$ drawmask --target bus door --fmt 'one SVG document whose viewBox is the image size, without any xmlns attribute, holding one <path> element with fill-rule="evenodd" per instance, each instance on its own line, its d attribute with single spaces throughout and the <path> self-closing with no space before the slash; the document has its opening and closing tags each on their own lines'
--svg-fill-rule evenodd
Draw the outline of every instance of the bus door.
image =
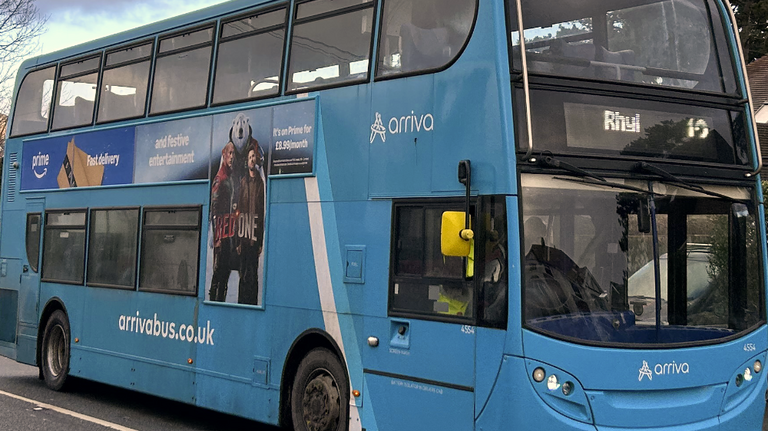
<svg viewBox="0 0 768 431">
<path fill-rule="evenodd" d="M 34 348 L 36 341 L 34 335 L 37 331 L 39 306 L 40 286 L 40 276 L 39 269 L 40 257 L 41 231 L 43 224 L 44 198 L 31 198 L 26 201 L 25 253 L 22 253 L 22 270 L 20 280 L 18 321 L 19 331 L 19 350 L 17 359 L 21 361 L 25 356 L 32 354 L 30 360 L 34 363 Z"/>
<path fill-rule="evenodd" d="M 464 258 L 443 256 L 440 246 L 440 226 L 442 213 L 448 209 L 460 209 L 461 204 L 428 202 L 420 203 L 406 202 L 394 205 L 394 218 L 387 318 L 370 317 L 366 325 L 369 347 L 364 358 L 367 390 L 370 396 L 370 408 L 380 429 L 418 429 L 463 430 L 473 429 L 475 341 L 474 282 L 465 275 Z"/>
</svg>

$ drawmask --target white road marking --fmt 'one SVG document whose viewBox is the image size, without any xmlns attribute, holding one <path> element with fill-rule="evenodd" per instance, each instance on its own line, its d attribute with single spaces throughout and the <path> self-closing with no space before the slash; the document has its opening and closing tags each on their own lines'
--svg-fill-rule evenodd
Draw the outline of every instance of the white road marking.
<svg viewBox="0 0 768 431">
<path fill-rule="evenodd" d="M 66 415 L 70 416 L 89 422 L 93 423 L 112 429 L 120 431 L 138 431 L 133 429 L 105 421 L 86 415 L 48 404 L 40 402 L 3 391 L 0 391 L 0 395 L 5 396 L 19 400 L 50 410 Z"/>
</svg>

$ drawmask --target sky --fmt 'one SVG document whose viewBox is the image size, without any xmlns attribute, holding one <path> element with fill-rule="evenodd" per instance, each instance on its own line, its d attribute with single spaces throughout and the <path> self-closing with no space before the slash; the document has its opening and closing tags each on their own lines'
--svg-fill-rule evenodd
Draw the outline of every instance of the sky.
<svg viewBox="0 0 768 431">
<path fill-rule="evenodd" d="M 48 16 L 47 31 L 39 41 L 40 46 L 36 54 L 49 53 L 95 39 L 192 11 L 223 2 L 226 0 L 61 0 L 35 0 L 35 4 L 44 15 Z"/>
</svg>

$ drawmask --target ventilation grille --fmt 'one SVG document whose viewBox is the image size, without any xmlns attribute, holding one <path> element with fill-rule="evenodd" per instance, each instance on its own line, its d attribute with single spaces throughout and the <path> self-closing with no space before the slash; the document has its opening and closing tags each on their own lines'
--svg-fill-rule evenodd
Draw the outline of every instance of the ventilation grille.
<svg viewBox="0 0 768 431">
<path fill-rule="evenodd" d="M 7 166 L 9 167 L 8 184 L 8 189 L 7 202 L 14 202 L 17 186 L 17 175 L 18 169 L 12 167 L 18 162 L 18 153 L 11 153 L 9 156 L 9 162 Z"/>
</svg>

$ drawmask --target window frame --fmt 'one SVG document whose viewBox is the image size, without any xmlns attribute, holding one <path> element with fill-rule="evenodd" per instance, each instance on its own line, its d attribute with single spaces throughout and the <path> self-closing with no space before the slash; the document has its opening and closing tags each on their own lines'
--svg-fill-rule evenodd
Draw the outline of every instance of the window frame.
<svg viewBox="0 0 768 431">
<path fill-rule="evenodd" d="M 378 36 L 376 41 L 377 51 L 377 56 L 373 62 L 374 66 L 373 70 L 374 82 L 390 80 L 422 75 L 433 74 L 444 71 L 453 66 L 464 53 L 474 35 L 478 20 L 479 14 L 479 6 L 480 0 L 474 0 L 474 13 L 471 25 L 465 41 L 454 57 L 449 61 L 440 67 L 383 75 L 379 75 L 379 59 L 378 55 L 383 51 L 381 49 L 384 32 L 383 24 L 384 20 L 385 3 L 389 0 L 377 0 L 382 3 L 378 15 Z"/>
<path fill-rule="evenodd" d="M 370 0 L 360 4 L 336 9 L 328 12 L 319 13 L 298 19 L 296 19 L 300 5 L 316 1 L 329 1 L 327 0 L 302 0 L 294 3 L 292 13 L 293 21 L 289 24 L 291 33 L 286 35 L 286 48 L 284 64 L 282 71 L 285 78 L 283 84 L 283 95 L 291 95 L 304 93 L 370 82 L 371 78 L 375 39 L 375 32 L 380 20 L 378 10 L 380 0 Z M 346 79 L 336 82 L 332 82 L 314 86 L 308 85 L 293 89 L 289 89 L 289 84 L 292 80 L 291 60 L 293 40 L 296 27 L 301 25 L 365 10 L 372 9 L 371 34 L 368 53 L 368 66 L 364 77 L 353 79 Z"/>
<path fill-rule="evenodd" d="M 148 104 L 145 108 L 145 117 L 149 117 L 172 114 L 205 108 L 209 107 L 209 101 L 211 98 L 211 78 L 214 72 L 213 67 L 215 60 L 215 55 L 217 46 L 218 30 L 218 21 L 213 21 L 200 24 L 196 24 L 183 30 L 157 35 L 152 57 L 152 63 L 150 75 L 150 88 L 148 92 Z M 193 51 L 204 47 L 210 47 L 210 54 L 207 78 L 205 83 L 206 95 L 202 103 L 198 105 L 165 111 L 155 112 L 152 111 L 152 104 L 155 91 L 155 84 L 157 76 L 158 60 L 180 53 Z M 181 48 L 160 52 L 162 41 L 176 37 L 190 34 L 208 29 L 212 29 L 211 41 L 199 43 Z"/>
<path fill-rule="evenodd" d="M 58 68 L 52 96 L 52 109 L 49 121 L 49 128 L 50 132 L 90 126 L 94 124 L 100 97 L 100 90 L 103 66 L 105 57 L 103 50 L 96 53 L 92 53 L 64 62 L 60 62 Z M 82 124 L 70 125 L 66 125 L 62 127 L 56 127 L 54 123 L 57 111 L 59 107 L 59 99 L 62 81 L 67 79 L 78 78 L 96 73 L 95 92 L 90 122 Z M 79 63 L 83 63 L 96 58 L 99 58 L 99 64 L 96 69 L 90 69 L 83 71 L 79 71 L 68 75 L 64 75 L 60 72 L 67 66 Z"/>
<path fill-rule="evenodd" d="M 25 245 L 27 261 L 28 261 L 30 269 L 35 273 L 39 273 L 41 265 L 40 264 L 42 251 L 41 242 L 43 227 L 43 212 L 31 212 L 26 214 L 25 237 Z M 31 259 L 29 246 L 30 246 L 29 238 L 30 232 L 30 219 L 35 216 L 38 217 L 37 248 L 37 252 L 34 264 Z"/>
<path fill-rule="evenodd" d="M 8 134 L 9 138 L 13 138 L 24 137 L 38 134 L 47 133 L 50 129 L 52 124 L 53 112 L 55 98 L 56 86 L 59 76 L 59 68 L 57 63 L 53 63 L 42 67 L 35 68 L 26 73 L 17 91 L 15 92 L 13 102 L 13 110 L 10 127 L 8 130 Z M 48 116 L 45 127 L 40 130 L 31 132 L 15 134 L 13 133 L 16 121 L 16 111 L 18 107 L 18 101 L 20 90 L 23 89 L 26 81 L 31 75 L 37 72 L 45 71 L 52 68 L 54 69 L 53 78 L 52 92 L 48 107 Z"/>
<path fill-rule="evenodd" d="M 288 58 L 286 55 L 288 49 L 290 37 L 289 28 L 292 34 L 290 3 L 282 3 L 261 9 L 256 9 L 246 13 L 229 18 L 220 22 L 217 34 L 215 56 L 212 55 L 213 67 L 212 71 L 213 83 L 211 87 L 210 102 L 210 106 L 214 107 L 264 99 L 278 97 L 283 94 L 285 87 L 283 76 L 288 64 Z M 215 102 L 216 85 L 219 68 L 219 57 L 221 44 L 268 33 L 282 28 L 284 32 L 280 62 L 280 66 L 278 72 L 278 85 L 277 92 L 255 97 L 230 100 L 222 102 Z M 223 34 L 225 26 L 234 22 L 278 11 L 282 9 L 285 9 L 285 18 L 283 23 L 270 26 L 234 35 L 224 37 Z"/>
<path fill-rule="evenodd" d="M 133 43 L 105 51 L 103 61 L 103 65 L 99 76 L 98 99 L 98 103 L 95 109 L 95 124 L 98 125 L 127 120 L 142 118 L 146 116 L 151 94 L 150 90 L 153 82 L 153 78 L 155 51 L 155 38 L 151 38 L 139 42 Z M 142 113 L 138 115 L 121 118 L 105 120 L 99 120 L 99 116 L 101 105 L 101 96 L 104 90 L 103 85 L 104 73 L 110 70 L 142 63 L 146 61 L 150 62 L 149 65 L 146 84 L 147 86 L 145 94 L 144 107 Z M 150 53 L 145 57 L 129 60 L 122 61 L 111 65 L 106 65 L 110 55 L 116 53 L 143 46 L 150 45 Z"/>
<path fill-rule="evenodd" d="M 390 239 L 390 255 L 387 314 L 389 316 L 431 321 L 477 325 L 480 321 L 478 314 L 478 302 L 479 298 L 478 281 L 478 275 L 480 257 L 477 253 L 480 247 L 475 247 L 475 266 L 474 271 L 476 276 L 469 279 L 465 277 L 466 267 L 466 260 L 462 269 L 462 277 L 458 279 L 445 277 L 433 277 L 409 275 L 397 275 L 395 269 L 397 265 L 397 245 L 398 239 L 397 234 L 399 225 L 398 221 L 399 209 L 406 208 L 437 209 L 443 211 L 464 211 L 465 200 L 460 198 L 420 199 L 404 199 L 394 200 L 392 206 L 392 217 Z M 472 316 L 457 316 L 435 312 L 419 312 L 412 310 L 398 309 L 394 307 L 394 286 L 404 281 L 427 282 L 457 281 L 458 280 L 470 284 L 472 289 L 472 297 L 470 305 L 472 309 Z M 473 197 L 470 202 L 470 215 L 476 221 L 479 205 L 477 197 Z M 475 236 L 476 243 L 485 239 Z"/>
<path fill-rule="evenodd" d="M 635 95 L 639 94 L 650 95 L 659 93 L 664 94 L 664 100 L 668 100 L 670 97 L 697 101 L 721 100 L 730 99 L 732 105 L 740 104 L 743 97 L 738 75 L 739 64 L 732 60 L 740 55 L 727 40 L 731 24 L 727 11 L 721 10 L 713 0 L 702 0 L 707 13 L 707 19 L 711 26 L 712 41 L 724 91 L 718 92 L 670 87 L 664 87 L 625 81 L 613 81 L 561 75 L 549 74 L 538 72 L 529 72 L 531 85 L 537 85 L 540 81 L 549 85 L 574 86 L 581 89 L 596 89 L 600 91 L 609 91 L 618 94 L 622 91 Z M 517 11 L 513 0 L 504 0 L 504 9 L 506 20 L 506 39 L 508 63 L 508 68 L 513 84 L 513 94 L 517 82 L 522 75 L 518 67 L 514 67 L 518 61 L 512 48 L 511 34 L 517 26 Z M 731 81 L 726 79 L 723 67 L 728 67 Z M 734 93 L 729 93 L 728 86 L 733 87 Z M 713 14 L 713 9 L 718 12 Z"/>
<path fill-rule="evenodd" d="M 139 292 L 160 293 L 180 296 L 197 297 L 200 290 L 200 270 L 201 244 L 203 220 L 202 205 L 170 205 L 168 206 L 146 206 L 141 209 L 140 226 L 140 238 L 139 242 L 137 263 L 138 269 L 136 280 L 137 289 Z M 194 278 L 194 283 L 195 287 L 194 292 L 187 292 L 169 289 L 147 288 L 142 287 L 141 279 L 144 268 L 144 248 L 146 245 L 146 238 L 145 233 L 149 230 L 167 230 L 192 231 L 197 233 L 197 250 L 195 266 L 196 270 Z M 196 226 L 186 225 L 154 225 L 147 228 L 146 221 L 148 212 L 162 212 L 164 211 L 196 211 L 198 215 L 198 221 Z"/>
<path fill-rule="evenodd" d="M 139 250 L 141 245 L 140 240 L 140 230 L 142 219 L 142 212 L 140 206 L 129 206 L 127 207 L 97 207 L 88 209 L 86 249 L 87 259 L 85 267 L 86 280 L 86 286 L 91 287 L 99 287 L 123 290 L 135 291 L 138 283 L 138 260 Z M 92 238 L 94 217 L 92 212 L 123 211 L 129 211 L 134 209 L 137 214 L 137 221 L 135 233 L 136 237 L 136 249 L 134 255 L 134 285 L 129 287 L 124 285 L 94 282 L 90 281 L 89 273 L 91 261 L 91 242 Z"/>
<path fill-rule="evenodd" d="M 88 241 L 87 242 L 89 220 L 88 219 L 89 213 L 87 208 L 82 208 L 60 209 L 55 209 L 45 210 L 45 214 L 43 227 L 46 231 L 51 230 L 55 231 L 69 229 L 81 229 L 84 231 L 83 240 L 83 254 L 82 258 L 83 264 L 83 269 L 80 275 L 80 281 L 54 279 L 46 277 L 44 274 L 46 266 L 46 255 L 45 251 L 47 242 L 44 234 L 43 236 L 42 255 L 42 260 L 40 267 L 41 281 L 54 283 L 74 285 L 83 285 L 85 281 L 85 270 L 87 266 L 86 262 Z M 48 226 L 49 216 L 53 214 L 65 214 L 67 213 L 83 213 L 85 217 L 84 225 L 62 225 Z"/>
</svg>

